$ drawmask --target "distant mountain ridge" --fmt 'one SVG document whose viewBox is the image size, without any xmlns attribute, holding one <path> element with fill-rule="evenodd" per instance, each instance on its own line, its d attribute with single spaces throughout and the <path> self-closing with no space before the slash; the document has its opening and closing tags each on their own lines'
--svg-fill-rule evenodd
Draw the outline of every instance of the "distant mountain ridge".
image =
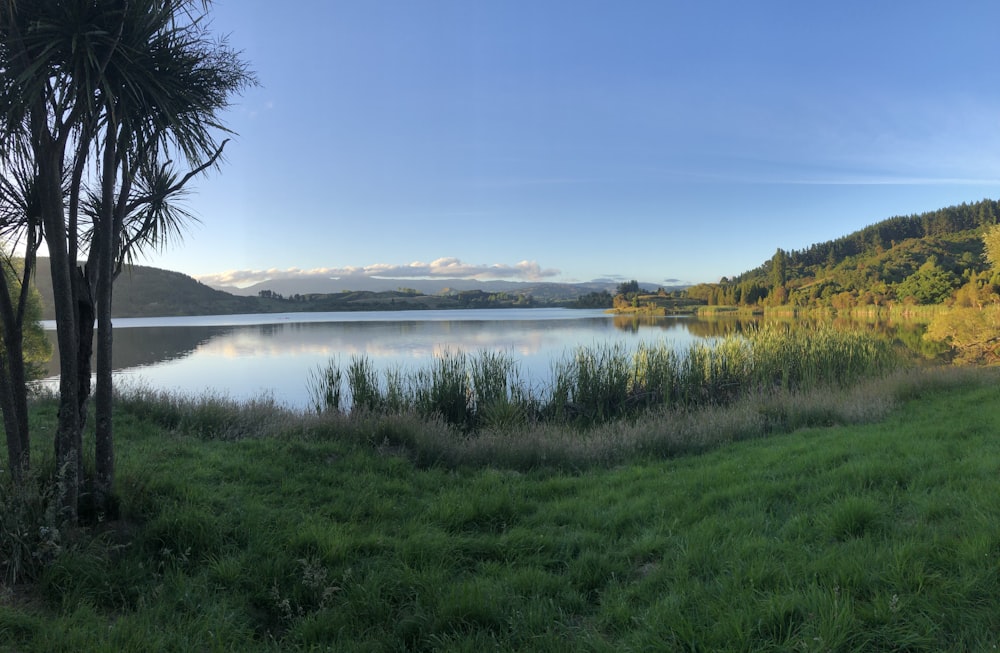
<svg viewBox="0 0 1000 653">
<path fill-rule="evenodd" d="M 268 290 L 288 297 L 298 294 L 328 294 L 352 291 L 389 292 L 405 288 L 429 295 L 446 294 L 450 292 L 477 290 L 492 293 L 504 292 L 519 294 L 530 294 L 540 300 L 574 299 L 592 292 L 608 291 L 613 293 L 618 281 L 596 281 L 576 283 L 564 283 L 463 279 L 459 278 L 441 279 L 413 279 L 362 277 L 328 278 L 307 277 L 294 279 L 277 279 L 260 282 L 244 288 L 229 286 L 211 286 L 236 296 L 257 296 L 261 291 Z M 641 283 L 643 287 L 655 289 L 663 284 Z M 684 287 L 679 285 L 666 288 L 670 290 Z"/>
</svg>

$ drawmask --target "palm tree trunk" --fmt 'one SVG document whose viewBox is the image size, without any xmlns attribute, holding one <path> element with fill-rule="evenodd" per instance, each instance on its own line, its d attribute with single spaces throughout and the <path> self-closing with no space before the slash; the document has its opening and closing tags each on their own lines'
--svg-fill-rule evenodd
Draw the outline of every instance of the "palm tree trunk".
<svg viewBox="0 0 1000 653">
<path fill-rule="evenodd" d="M 66 231 L 63 219 L 63 202 L 61 182 L 61 157 L 52 153 L 50 157 L 38 156 L 39 166 L 48 168 L 39 172 L 40 192 L 42 200 L 42 217 L 45 229 L 45 238 L 49 253 L 56 323 L 56 334 L 60 354 L 59 409 L 55 440 L 56 471 L 59 476 L 57 499 L 63 519 L 74 524 L 77 520 L 80 481 L 82 477 L 82 437 L 79 416 L 78 393 L 78 364 L 79 338 L 73 276 L 75 266 L 68 256 Z"/>
<path fill-rule="evenodd" d="M 30 467 L 30 445 L 28 429 L 23 350 L 23 337 L 22 322 L 15 311 L 11 294 L 12 286 L 5 272 L 0 271 L 0 322 L 3 326 L 3 342 L 4 350 L 0 355 L 0 408 L 2 412 L 7 441 L 8 459 L 11 473 L 15 481 L 20 481 L 23 474 Z M 21 293 L 28 292 L 22 288 Z"/>
<path fill-rule="evenodd" d="M 9 369 L 5 357 L 0 357 L 0 411 L 2 411 L 7 444 L 8 459 L 11 476 L 16 483 L 20 483 L 23 477 L 23 473 L 28 470 L 30 463 L 29 448 L 24 445 L 24 434 L 21 433 L 14 398 L 15 388 L 10 378 Z"/>
<path fill-rule="evenodd" d="M 93 245 L 97 248 L 97 274 L 96 297 L 97 331 L 97 359 L 95 459 L 96 472 L 95 487 L 95 497 L 98 511 L 107 512 L 112 506 L 114 475 L 114 465 L 112 355 L 113 335 L 112 331 L 111 310 L 116 248 L 115 243 L 116 223 L 115 183 L 117 167 L 116 132 L 114 121 L 109 120 L 105 141 L 101 217 L 96 226 Z"/>
</svg>

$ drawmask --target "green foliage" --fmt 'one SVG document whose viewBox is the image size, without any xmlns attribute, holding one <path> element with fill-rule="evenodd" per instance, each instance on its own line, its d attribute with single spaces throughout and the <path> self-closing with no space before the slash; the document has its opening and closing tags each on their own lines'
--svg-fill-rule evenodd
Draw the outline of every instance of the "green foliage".
<svg viewBox="0 0 1000 653">
<path fill-rule="evenodd" d="M 787 281 L 787 256 L 783 249 L 778 248 L 770 262 L 770 271 L 772 287 L 776 288 L 783 287 Z"/>
<path fill-rule="evenodd" d="M 307 386 L 315 413 L 360 412 L 387 411 L 393 413 L 411 411 L 423 416 L 443 419 L 448 423 L 466 430 L 509 423 L 512 419 L 527 420 L 536 411 L 530 390 L 522 382 L 516 360 L 501 352 L 483 351 L 472 357 L 461 352 L 446 351 L 428 366 L 406 373 L 399 369 L 386 370 L 383 383 L 369 359 L 363 356 L 353 357 L 346 372 L 347 394 L 343 394 L 342 381 L 345 376 L 335 359 L 310 375 Z"/>
<path fill-rule="evenodd" d="M 461 427 L 467 426 L 471 422 L 470 402 L 474 394 L 467 371 L 467 356 L 462 352 L 456 352 L 448 350 L 434 359 L 430 366 L 416 371 L 412 382 L 414 407 L 418 413 L 424 416 L 439 416 L 450 424 Z"/>
<path fill-rule="evenodd" d="M 639 284 L 635 279 L 630 281 L 621 283 L 617 286 L 616 293 L 612 300 L 613 308 L 620 309 L 638 308 L 640 305 L 641 296 L 651 294 L 647 290 L 640 288 Z"/>
<path fill-rule="evenodd" d="M 29 291 L 22 335 L 23 340 L 22 349 L 26 371 L 27 381 L 36 380 L 46 375 L 46 364 L 52 356 L 53 350 L 51 343 L 40 323 L 42 316 L 42 305 L 41 294 L 33 288 Z M 11 265 L 4 265 L 3 273 L 6 277 L 15 305 L 21 288 L 19 275 L 23 273 L 23 259 L 14 259 L 6 261 Z M 2 341 L 0 341 L 0 348 L 4 347 Z"/>
<path fill-rule="evenodd" d="M 638 281 L 632 280 L 618 284 L 615 294 L 618 295 L 627 296 L 637 294 L 644 292 L 640 287 Z"/>
<path fill-rule="evenodd" d="M 936 304 L 941 303 L 950 296 L 959 283 L 958 277 L 954 274 L 941 268 L 934 259 L 929 259 L 916 272 L 905 279 L 897 286 L 896 293 L 899 298 L 903 299 L 912 298 L 919 304 Z"/>
<path fill-rule="evenodd" d="M 117 388 L 116 406 L 130 413 L 168 430 L 210 440 L 234 440 L 259 438 L 276 429 L 291 416 L 292 411 L 279 405 L 272 397 L 264 396 L 244 401 L 239 401 L 218 393 L 208 393 L 196 396 L 188 396 L 149 388 L 141 385 Z"/>
<path fill-rule="evenodd" d="M 585 294 L 576 300 L 574 306 L 577 308 L 612 308 L 613 304 L 613 297 L 608 291 L 596 291 Z"/>
<path fill-rule="evenodd" d="M 982 236 L 984 248 L 984 254 L 993 271 L 1000 271 L 1000 225 L 993 225 L 986 229 Z"/>
<path fill-rule="evenodd" d="M 578 348 L 571 357 L 555 365 L 555 378 L 550 405 L 553 412 L 561 419 L 585 423 L 604 422 L 619 416 L 623 412 L 630 395 L 632 374 L 629 353 L 621 343 L 612 345 Z"/>
<path fill-rule="evenodd" d="M 352 407 L 357 410 L 377 411 L 383 408 L 388 401 L 383 399 L 379 386 L 378 376 L 374 366 L 368 358 L 363 356 L 352 356 L 347 372 L 348 384 L 350 388 Z"/>
</svg>

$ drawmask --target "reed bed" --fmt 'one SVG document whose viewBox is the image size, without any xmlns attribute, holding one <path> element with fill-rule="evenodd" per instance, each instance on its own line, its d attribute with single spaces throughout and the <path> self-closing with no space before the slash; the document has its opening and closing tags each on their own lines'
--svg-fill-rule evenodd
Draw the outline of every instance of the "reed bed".
<svg viewBox="0 0 1000 653">
<path fill-rule="evenodd" d="M 367 357 L 353 357 L 344 373 L 335 359 L 312 375 L 308 386 L 316 413 L 412 413 L 439 419 L 468 433 L 490 427 L 542 422 L 588 426 L 634 417 L 651 409 L 669 409 L 727 405 L 743 397 L 779 390 L 798 393 L 828 386 L 846 387 L 862 379 L 881 376 L 900 363 L 890 343 L 864 331 L 847 331 L 821 326 L 811 329 L 790 329 L 777 325 L 765 325 L 741 334 L 693 344 L 683 350 L 667 342 L 630 349 L 620 343 L 578 348 L 553 366 L 552 381 L 538 389 L 525 383 L 516 360 L 504 352 L 483 351 L 473 354 L 447 351 L 428 366 L 414 371 L 390 370 L 380 377 Z"/>
</svg>

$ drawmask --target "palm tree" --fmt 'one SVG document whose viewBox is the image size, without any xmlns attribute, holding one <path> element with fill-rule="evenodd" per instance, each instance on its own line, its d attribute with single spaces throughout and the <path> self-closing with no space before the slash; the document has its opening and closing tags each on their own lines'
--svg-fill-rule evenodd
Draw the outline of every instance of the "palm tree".
<svg viewBox="0 0 1000 653">
<path fill-rule="evenodd" d="M 184 213 L 171 204 L 192 177 L 217 163 L 225 143 L 218 143 L 215 135 L 226 131 L 219 117 L 233 95 L 256 81 L 242 60 L 224 41 L 212 40 L 202 19 L 210 3 L 190 0 L 9 0 L 0 6 L 0 50 L 5 65 L 0 71 L 0 103 L 5 111 L 6 142 L 27 141 L 38 169 L 43 235 L 50 254 L 61 366 L 59 423 L 56 439 L 57 464 L 67 490 L 60 498 L 66 513 L 74 518 L 82 473 L 80 451 L 90 379 L 89 361 L 96 319 L 98 342 L 96 405 L 97 455 L 96 497 L 102 502 L 112 495 L 114 469 L 111 393 L 111 304 L 113 283 L 123 263 L 144 247 L 156 246 L 178 232 Z M 175 156 L 183 157 L 190 171 L 179 177 L 168 161 Z M 65 202 L 62 193 L 64 177 L 69 179 Z M 84 252 L 87 260 L 82 268 L 76 265 Z"/>
<path fill-rule="evenodd" d="M 178 234 L 186 214 L 170 201 L 182 193 L 187 182 L 196 174 L 215 164 L 226 145 L 215 140 L 214 134 L 225 131 L 218 114 L 228 106 L 230 96 L 253 81 L 245 66 L 225 44 L 210 40 L 192 2 L 169 2 L 146 0 L 129 4 L 114 27 L 120 36 L 115 56 L 109 59 L 100 96 L 102 111 L 97 147 L 102 150 L 99 210 L 92 214 L 88 268 L 95 299 L 98 336 L 96 406 L 96 489 L 99 497 L 110 496 L 114 475 L 112 415 L 111 310 L 113 282 L 123 265 L 142 246 L 158 246 L 171 236 Z M 192 169 L 180 178 L 163 159 L 173 153 L 182 154 Z"/>
</svg>

